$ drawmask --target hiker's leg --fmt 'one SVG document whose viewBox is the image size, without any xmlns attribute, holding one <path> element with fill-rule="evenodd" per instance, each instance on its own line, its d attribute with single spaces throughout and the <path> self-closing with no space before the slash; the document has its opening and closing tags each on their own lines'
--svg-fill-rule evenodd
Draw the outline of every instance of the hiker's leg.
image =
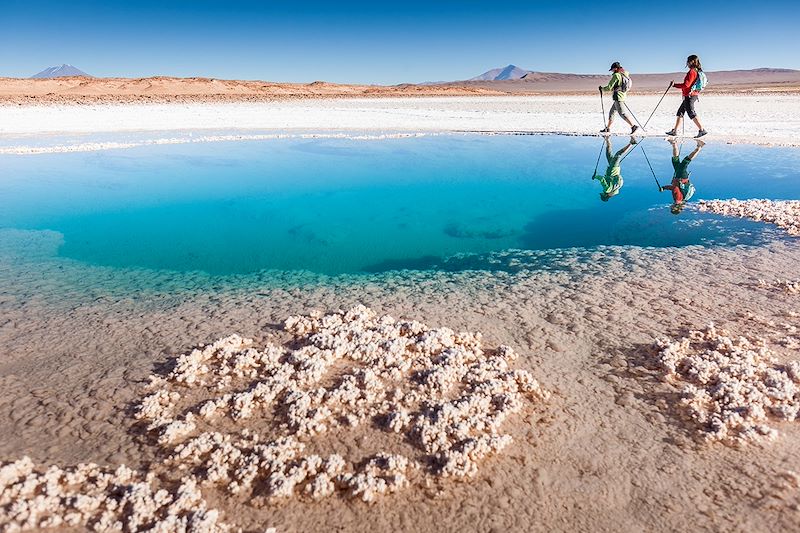
<svg viewBox="0 0 800 533">
<path fill-rule="evenodd" d="M 613 122 L 614 116 L 618 111 L 617 106 L 618 102 L 614 101 L 611 106 L 609 112 L 607 125 L 607 129 L 611 130 L 610 129 Z"/>
<path fill-rule="evenodd" d="M 674 139 L 671 139 L 672 151 L 672 156 L 675 157 L 679 157 L 679 148 L 677 142 L 674 141 Z"/>
<path fill-rule="evenodd" d="M 606 158 L 609 165 L 611 164 L 613 159 L 612 150 L 612 143 L 610 135 L 609 137 L 606 137 Z"/>
<path fill-rule="evenodd" d="M 685 99 L 686 104 L 685 106 L 687 115 L 693 120 L 700 130 L 704 129 L 697 115 L 695 108 L 695 104 L 697 100 L 697 96 L 692 96 Z"/>
<path fill-rule="evenodd" d="M 696 147 L 687 157 L 691 160 L 693 160 L 697 154 L 701 151 L 702 148 L 702 144 L 698 143 Z"/>
<path fill-rule="evenodd" d="M 622 102 L 617 102 L 619 106 L 619 113 L 620 115 L 625 121 L 629 126 L 633 127 L 633 123 L 625 109 L 624 103 Z"/>
<path fill-rule="evenodd" d="M 684 98 L 680 106 L 677 111 L 676 116 L 676 121 L 673 130 L 676 134 L 678 130 L 681 126 L 683 119 L 684 114 L 687 112 L 687 106 L 688 106 L 687 102 L 688 98 Z"/>
</svg>

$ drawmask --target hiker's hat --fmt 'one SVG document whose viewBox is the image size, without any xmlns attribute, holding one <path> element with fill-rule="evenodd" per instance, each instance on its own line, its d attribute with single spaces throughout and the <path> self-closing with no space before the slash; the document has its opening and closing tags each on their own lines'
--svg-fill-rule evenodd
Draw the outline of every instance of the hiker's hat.
<svg viewBox="0 0 800 533">
<path fill-rule="evenodd" d="M 609 70 L 609 71 L 613 71 L 615 69 L 621 68 L 621 64 L 617 61 L 616 61 L 614 62 L 613 62 Z"/>
</svg>

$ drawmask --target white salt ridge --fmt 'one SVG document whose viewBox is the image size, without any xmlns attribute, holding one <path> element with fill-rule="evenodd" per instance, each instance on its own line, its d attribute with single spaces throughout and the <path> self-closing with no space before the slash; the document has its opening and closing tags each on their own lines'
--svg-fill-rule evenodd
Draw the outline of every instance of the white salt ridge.
<svg viewBox="0 0 800 533">
<path fill-rule="evenodd" d="M 341 139 L 366 141 L 437 136 L 443 134 L 435 132 L 413 132 L 409 133 L 395 132 L 382 134 L 312 133 L 286 133 L 210 135 L 144 139 L 133 141 L 113 141 L 34 146 L 23 145 L 19 146 L 0 147 L 0 155 L 33 155 L 51 153 L 71 153 L 133 148 L 147 146 L 221 142 L 273 140 L 284 139 Z"/>
<path fill-rule="evenodd" d="M 734 445 L 775 439 L 779 432 L 767 424 L 772 420 L 796 421 L 800 409 L 800 361 L 779 364 L 763 341 L 734 338 L 726 330 L 717 330 L 712 323 L 705 330 L 692 330 L 687 337 L 673 342 L 662 340 L 656 343 L 660 349 L 659 358 L 666 380 L 681 386 L 683 395 L 680 406 L 695 424 L 705 439 Z"/>
<path fill-rule="evenodd" d="M 800 200 L 783 200 L 753 199 L 743 200 L 733 199 L 717 200 L 701 200 L 695 204 L 697 209 L 703 212 L 711 212 L 717 214 L 742 218 L 746 218 L 756 221 L 771 223 L 784 230 L 791 236 L 800 236 Z"/>
</svg>

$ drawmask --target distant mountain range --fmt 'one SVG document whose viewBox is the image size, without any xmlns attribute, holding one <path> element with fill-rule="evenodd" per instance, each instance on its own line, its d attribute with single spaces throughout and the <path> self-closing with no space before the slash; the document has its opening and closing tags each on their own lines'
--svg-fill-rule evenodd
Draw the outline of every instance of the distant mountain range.
<svg viewBox="0 0 800 533">
<path fill-rule="evenodd" d="M 525 70 L 511 64 L 506 66 L 489 70 L 478 76 L 466 80 L 443 82 L 430 82 L 419 85 L 428 86 L 461 87 L 487 89 L 509 93 L 583 93 L 596 92 L 598 85 L 604 85 L 609 81 L 610 73 L 584 74 L 545 72 Z M 744 70 L 707 71 L 711 92 L 730 90 L 757 89 L 766 87 L 777 88 L 783 87 L 788 88 L 800 87 L 800 71 L 783 68 L 757 68 Z M 679 82 L 684 79 L 685 71 L 666 73 L 639 73 L 633 71 L 634 93 L 663 91 L 671 81 Z"/>
<path fill-rule="evenodd" d="M 510 64 L 505 67 L 492 69 L 478 76 L 471 78 L 466 81 L 491 81 L 514 80 L 521 79 L 531 71 L 522 69 L 512 64 Z"/>
<path fill-rule="evenodd" d="M 35 79 L 46 78 L 52 78 L 72 76 L 78 76 L 93 77 L 88 74 L 69 64 L 61 64 L 63 65 L 50 67 L 30 77 Z"/>
</svg>

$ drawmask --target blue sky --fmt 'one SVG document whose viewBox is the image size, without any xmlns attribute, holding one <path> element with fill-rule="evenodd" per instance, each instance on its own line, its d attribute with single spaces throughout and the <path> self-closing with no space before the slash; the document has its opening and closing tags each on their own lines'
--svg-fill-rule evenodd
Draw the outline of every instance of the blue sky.
<svg viewBox="0 0 800 533">
<path fill-rule="evenodd" d="M 93 75 L 134 77 L 160 75 L 308 82 L 316 80 L 382 84 L 464 79 L 510 63 L 532 70 L 585 73 L 605 72 L 612 60 L 620 60 L 633 73 L 679 71 L 687 54 L 699 53 L 707 70 L 765 67 L 800 68 L 800 8 L 796 2 L 767 0 L 758 2 L 700 0 L 692 2 L 607 1 L 577 2 L 570 0 L 533 1 L 411 0 L 396 2 L 314 1 L 172 1 L 0 0 L 0 76 L 26 77 L 53 64 L 70 63 Z"/>
</svg>

